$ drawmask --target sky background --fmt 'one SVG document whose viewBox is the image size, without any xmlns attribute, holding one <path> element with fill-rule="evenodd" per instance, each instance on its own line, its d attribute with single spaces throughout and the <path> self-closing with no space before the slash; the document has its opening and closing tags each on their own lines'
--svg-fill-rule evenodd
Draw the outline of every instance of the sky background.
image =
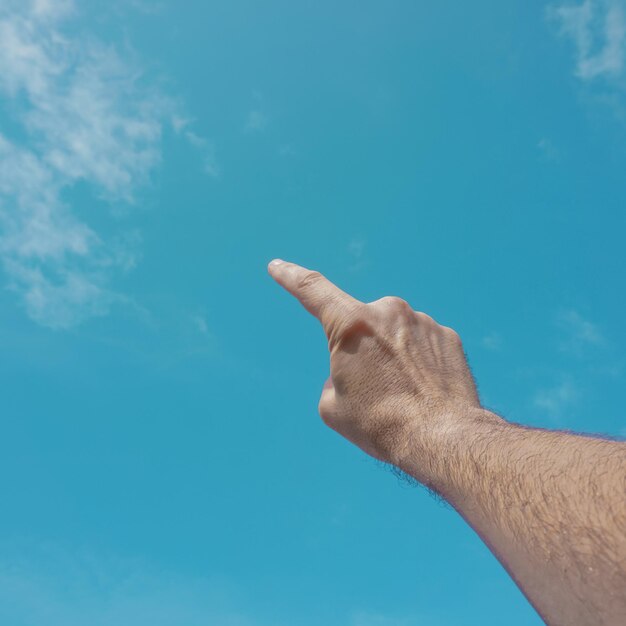
<svg viewBox="0 0 626 626">
<path fill-rule="evenodd" d="M 485 406 L 514 421 L 553 428 L 626 436 L 626 416 L 623 404 L 625 328 L 626 2 L 591 0 L 564 5 L 535 1 L 245 1 L 0 0 L 0 373 L 2 400 L 0 447 L 0 622 L 5 626 L 350 626 L 532 625 L 541 622 L 485 546 L 454 512 L 417 488 L 410 488 L 323 425 L 316 406 L 329 367 L 322 329 L 266 274 L 266 262 L 277 256 L 313 267 L 364 302 L 395 294 L 460 332 Z"/>
</svg>

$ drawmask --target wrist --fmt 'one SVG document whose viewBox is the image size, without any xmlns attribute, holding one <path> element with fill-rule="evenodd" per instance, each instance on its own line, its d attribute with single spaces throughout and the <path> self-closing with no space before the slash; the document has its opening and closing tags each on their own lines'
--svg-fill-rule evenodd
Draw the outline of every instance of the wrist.
<svg viewBox="0 0 626 626">
<path fill-rule="evenodd" d="M 481 407 L 457 406 L 436 417 L 431 425 L 426 426 L 421 419 L 413 419 L 404 447 L 398 453 L 394 462 L 399 468 L 439 494 L 453 504 L 466 493 L 469 483 L 475 479 L 476 459 L 481 456 L 481 451 L 491 446 L 509 428 L 514 426 L 497 415 Z"/>
</svg>

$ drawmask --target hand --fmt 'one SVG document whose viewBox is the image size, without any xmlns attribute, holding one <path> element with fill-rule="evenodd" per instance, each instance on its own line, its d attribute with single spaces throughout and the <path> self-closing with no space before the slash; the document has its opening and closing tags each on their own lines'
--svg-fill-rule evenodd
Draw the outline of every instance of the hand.
<svg viewBox="0 0 626 626">
<path fill-rule="evenodd" d="M 320 274 L 291 263 L 275 260 L 268 267 L 272 277 L 300 301 L 307 310 L 320 320 L 327 335 L 330 354 L 330 375 L 323 388 L 318 410 L 325 423 L 377 459 L 403 467 L 406 457 L 421 459 L 419 468 L 411 467 L 411 473 L 427 485 L 433 482 L 433 466 L 440 455 L 442 438 L 459 431 L 458 424 L 480 406 L 475 384 L 467 363 L 460 338 L 453 329 L 440 325 L 424 313 L 415 311 L 402 299 L 388 296 L 367 305 L 346 294 Z"/>
</svg>

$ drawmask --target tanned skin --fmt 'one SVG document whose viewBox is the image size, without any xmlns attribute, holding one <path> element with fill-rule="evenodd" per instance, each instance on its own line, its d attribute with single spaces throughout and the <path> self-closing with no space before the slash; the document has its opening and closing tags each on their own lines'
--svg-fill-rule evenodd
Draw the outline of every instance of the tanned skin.
<svg viewBox="0 0 626 626">
<path fill-rule="evenodd" d="M 626 442 L 527 427 L 509 422 L 481 406 L 459 335 L 398 298 L 388 297 L 366 304 L 349 296 L 317 272 L 278 259 L 269 264 L 270 275 L 320 321 L 327 336 L 330 355 L 330 375 L 322 391 L 318 410 L 325 423 L 370 455 L 405 472 L 446 499 L 474 529 L 493 552 L 544 620 L 551 626 L 626 625 Z"/>
</svg>

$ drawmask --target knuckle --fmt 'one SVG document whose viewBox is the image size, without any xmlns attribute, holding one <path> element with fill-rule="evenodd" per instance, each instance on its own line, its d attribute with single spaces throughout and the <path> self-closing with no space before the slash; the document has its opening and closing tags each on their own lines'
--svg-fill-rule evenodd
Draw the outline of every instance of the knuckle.
<svg viewBox="0 0 626 626">
<path fill-rule="evenodd" d="M 356 325 L 361 325 L 369 322 L 370 318 L 369 312 L 366 307 L 361 304 L 357 304 L 347 309 L 344 316 L 345 320 L 349 326 Z"/>
<path fill-rule="evenodd" d="M 459 346 L 462 342 L 460 335 L 453 329 L 449 327 L 444 326 L 443 329 L 444 334 L 453 342 Z"/>
<path fill-rule="evenodd" d="M 359 332 L 369 328 L 371 324 L 368 316 L 360 311 L 353 311 L 343 316 L 340 325 L 344 333 Z"/>
<path fill-rule="evenodd" d="M 419 323 L 425 326 L 432 326 L 436 324 L 433 318 L 427 314 L 423 312 L 419 311 L 415 311 L 414 313 Z"/>
<path fill-rule="evenodd" d="M 345 349 L 350 345 L 357 345 L 363 337 L 374 333 L 374 320 L 371 314 L 364 305 L 356 306 L 350 310 L 345 312 L 341 317 L 337 318 L 331 326 L 329 336 L 329 347 L 337 346 Z"/>
<path fill-rule="evenodd" d="M 403 299 L 399 297 L 395 296 L 386 296 L 373 303 L 375 305 L 379 308 L 383 308 L 391 312 L 396 313 L 405 313 L 410 311 L 412 312 L 410 305 Z"/>
<path fill-rule="evenodd" d="M 334 324 L 342 327 L 343 328 L 350 328 L 354 326 L 359 326 L 368 322 L 370 316 L 366 306 L 361 303 L 354 303 L 340 308 L 335 311 Z"/>
<path fill-rule="evenodd" d="M 319 283 L 322 278 L 321 272 L 316 271 L 312 270 L 305 273 L 297 279 L 297 286 L 299 290 L 305 290 L 309 289 Z"/>
</svg>

